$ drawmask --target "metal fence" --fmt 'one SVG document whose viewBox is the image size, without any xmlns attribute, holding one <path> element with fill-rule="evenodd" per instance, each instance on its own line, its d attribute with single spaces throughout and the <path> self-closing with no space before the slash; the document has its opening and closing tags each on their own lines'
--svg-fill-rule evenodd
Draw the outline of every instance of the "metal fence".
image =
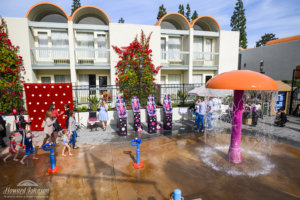
<svg viewBox="0 0 300 200">
<path fill-rule="evenodd" d="M 89 110 L 95 109 L 95 104 L 99 104 L 100 99 L 106 99 L 108 103 L 111 107 L 115 107 L 115 101 L 117 96 L 121 96 L 125 101 L 126 105 L 130 105 L 132 96 L 137 96 L 142 104 L 142 105 L 146 105 L 147 98 L 149 94 L 153 94 L 155 96 L 155 100 L 158 105 L 161 105 L 165 94 L 169 94 L 171 97 L 173 103 L 177 105 L 186 105 L 190 104 L 194 102 L 195 98 L 194 96 L 189 96 L 188 92 L 194 88 L 202 86 L 204 84 L 169 84 L 141 85 L 138 84 L 133 86 L 128 86 L 124 85 L 120 86 L 116 85 L 98 86 L 90 86 L 74 85 L 73 83 L 73 103 L 76 109 L 85 106 Z M 13 108 L 17 108 L 19 112 L 26 112 L 26 108 L 25 95 L 24 88 L 6 87 L 4 88 L 0 88 L 0 98 L 2 98 L 0 104 L 0 114 L 11 114 L 13 109 Z M 20 94 L 23 96 L 20 99 Z"/>
<path fill-rule="evenodd" d="M 113 85 L 109 85 L 104 87 L 94 86 L 73 86 L 73 90 L 74 104 L 78 107 L 82 106 L 92 107 L 91 103 L 93 103 L 92 99 L 97 99 L 98 101 L 105 98 L 111 107 L 114 107 L 114 103 L 117 96 L 121 96 L 124 100 L 127 105 L 130 105 L 132 96 L 136 96 L 139 98 L 142 105 L 145 105 L 149 94 L 153 94 L 158 105 L 162 103 L 165 94 L 169 94 L 171 96 L 172 102 L 176 104 L 185 105 L 194 101 L 194 97 L 188 95 L 188 92 L 196 87 L 202 86 L 202 84 L 167 84 L 157 85 L 138 85 L 131 86 L 121 85 L 123 86 Z"/>
</svg>

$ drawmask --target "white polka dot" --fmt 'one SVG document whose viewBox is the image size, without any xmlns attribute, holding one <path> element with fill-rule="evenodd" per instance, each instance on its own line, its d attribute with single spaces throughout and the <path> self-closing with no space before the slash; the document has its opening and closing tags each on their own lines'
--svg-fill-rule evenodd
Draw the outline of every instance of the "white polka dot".
<svg viewBox="0 0 300 200">
<path fill-rule="evenodd" d="M 28 103 L 31 105 L 31 102 Z"/>
<path fill-rule="evenodd" d="M 35 88 L 38 88 L 38 86 L 35 86 Z"/>
<path fill-rule="evenodd" d="M 35 119 L 33 118 L 32 116 L 31 120 Z"/>
<path fill-rule="evenodd" d="M 47 104 L 47 102 L 44 103 Z"/>
<path fill-rule="evenodd" d="M 40 120 L 41 120 L 41 117 L 37 118 Z"/>
<path fill-rule="evenodd" d="M 55 104 L 55 102 L 52 102 L 52 104 Z"/>
<path fill-rule="evenodd" d="M 34 97 L 34 94 L 32 94 L 32 97 Z"/>
<path fill-rule="evenodd" d="M 44 112 L 43 108 L 41 111 L 42 112 Z"/>
<path fill-rule="evenodd" d="M 51 86 L 51 88 L 54 88 L 54 86 Z"/>
<path fill-rule="evenodd" d="M 41 93 L 39 96 L 40 97 L 42 97 Z"/>
<path fill-rule="evenodd" d="M 35 112 L 36 112 L 36 110 L 32 110 Z"/>
<path fill-rule="evenodd" d="M 69 100 L 68 103 L 71 103 Z"/>
<path fill-rule="evenodd" d="M 29 86 L 26 87 L 29 88 Z"/>
<path fill-rule="evenodd" d="M 63 97 L 64 96 L 67 94 L 63 93 Z"/>
<path fill-rule="evenodd" d="M 69 88 L 69 85 L 66 87 Z"/>
<path fill-rule="evenodd" d="M 60 111 L 60 109 L 57 109 L 57 111 Z"/>
<path fill-rule="evenodd" d="M 38 127 L 38 125 L 35 125 L 35 127 Z"/>
<path fill-rule="evenodd" d="M 50 95 L 51 94 L 47 94 L 48 98 Z"/>
<path fill-rule="evenodd" d="M 59 86 L 59 88 L 62 88 L 62 86 Z"/>
<path fill-rule="evenodd" d="M 62 104 L 63 104 L 63 101 L 59 102 Z"/>
<path fill-rule="evenodd" d="M 43 88 L 46 88 L 46 86 L 43 86 Z"/>
<path fill-rule="evenodd" d="M 58 96 L 58 94 L 55 94 L 55 96 Z"/>
<path fill-rule="evenodd" d="M 37 106 L 38 105 L 41 103 L 37 102 Z"/>
</svg>

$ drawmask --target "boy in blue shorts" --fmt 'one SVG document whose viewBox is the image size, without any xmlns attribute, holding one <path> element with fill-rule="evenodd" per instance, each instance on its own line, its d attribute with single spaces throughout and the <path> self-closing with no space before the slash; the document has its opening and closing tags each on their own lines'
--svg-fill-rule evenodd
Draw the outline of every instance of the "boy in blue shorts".
<svg viewBox="0 0 300 200">
<path fill-rule="evenodd" d="M 25 142 L 26 147 L 25 152 L 25 154 L 21 160 L 20 163 L 23 164 L 24 164 L 24 159 L 25 159 L 31 154 L 33 154 L 33 159 L 37 159 L 39 158 L 35 157 L 34 152 L 35 154 L 35 150 L 32 143 L 32 134 L 29 130 L 27 134 L 26 133 Z"/>
</svg>

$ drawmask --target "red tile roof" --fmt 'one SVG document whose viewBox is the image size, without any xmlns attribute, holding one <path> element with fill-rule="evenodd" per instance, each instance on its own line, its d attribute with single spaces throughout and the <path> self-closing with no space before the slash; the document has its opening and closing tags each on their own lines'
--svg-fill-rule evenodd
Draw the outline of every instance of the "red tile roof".
<svg viewBox="0 0 300 200">
<path fill-rule="evenodd" d="M 266 46 L 271 45 L 282 43 L 290 42 L 293 41 L 300 40 L 300 35 L 294 35 L 296 36 L 292 36 L 278 39 L 274 40 L 272 40 L 266 43 Z"/>
</svg>

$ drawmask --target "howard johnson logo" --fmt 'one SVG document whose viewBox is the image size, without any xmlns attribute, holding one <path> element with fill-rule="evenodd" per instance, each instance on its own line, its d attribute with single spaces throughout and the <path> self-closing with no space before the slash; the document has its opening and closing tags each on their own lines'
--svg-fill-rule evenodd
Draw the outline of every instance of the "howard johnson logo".
<svg viewBox="0 0 300 200">
<path fill-rule="evenodd" d="M 4 198 L 9 198 L 13 199 L 20 198 L 47 198 L 49 197 L 50 189 L 48 188 L 42 188 L 35 182 L 31 180 L 26 180 L 19 182 L 16 187 L 6 187 L 2 194 Z"/>
</svg>

